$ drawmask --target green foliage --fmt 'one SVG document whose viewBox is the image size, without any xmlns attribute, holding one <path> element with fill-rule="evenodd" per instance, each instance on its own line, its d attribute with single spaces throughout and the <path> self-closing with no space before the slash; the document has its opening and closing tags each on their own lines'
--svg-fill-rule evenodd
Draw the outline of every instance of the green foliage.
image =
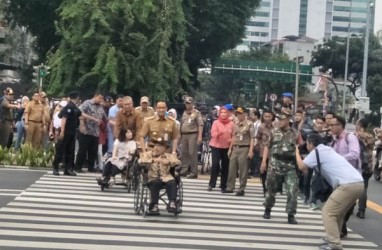
<svg viewBox="0 0 382 250">
<path fill-rule="evenodd" d="M 74 88 L 86 91 L 85 95 L 91 95 L 93 90 L 98 89 L 113 93 L 129 91 L 131 95 L 147 95 L 155 99 L 173 99 L 176 91 L 180 88 L 178 82 L 182 80 L 187 81 L 189 73 L 187 66 L 184 62 L 184 56 L 186 44 L 185 37 L 184 17 L 180 1 L 172 0 L 164 0 L 159 3 L 153 0 L 137 1 L 118 0 L 108 1 L 97 1 L 82 0 L 78 1 L 64 1 L 58 11 L 60 20 L 57 24 L 58 34 L 63 38 L 56 52 L 49 55 L 49 64 L 52 68 L 50 92 L 56 94 L 63 94 Z"/>
<path fill-rule="evenodd" d="M 48 150 L 39 149 L 35 149 L 28 145 L 23 145 L 20 151 L 15 151 L 14 148 L 0 148 L 0 165 L 10 165 L 25 166 L 43 168 L 51 167 L 54 155 L 54 149 L 52 145 L 49 146 Z"/>
<path fill-rule="evenodd" d="M 317 51 L 312 53 L 312 57 L 311 66 L 323 66 L 327 68 L 333 68 L 333 77 L 343 77 L 345 72 L 346 52 L 346 38 L 332 37 L 334 38 L 324 41 L 323 44 L 318 45 Z M 367 91 L 370 98 L 371 106 L 372 110 L 377 111 L 382 104 L 382 100 L 380 97 L 382 93 L 381 88 L 381 82 L 380 75 L 382 71 L 382 46 L 379 41 L 374 35 L 370 35 L 369 44 L 368 67 L 368 74 Z M 347 78 L 352 84 L 349 88 L 354 95 L 357 88 L 360 87 L 362 81 L 363 65 L 364 41 L 364 37 L 352 37 L 350 40 L 348 74 Z"/>
<path fill-rule="evenodd" d="M 60 0 L 12 0 L 7 2 L 6 17 L 8 21 L 12 21 L 16 23 L 20 26 L 25 27 L 35 36 L 37 41 L 36 46 L 37 51 L 40 57 L 44 58 L 45 54 L 55 45 L 60 41 L 60 37 L 56 35 L 54 23 L 57 19 L 56 11 L 62 1 Z"/>
<path fill-rule="evenodd" d="M 213 62 L 220 57 L 223 52 L 233 48 L 240 42 L 243 37 L 245 30 L 245 23 L 249 17 L 253 15 L 255 10 L 260 4 L 260 0 L 242 0 L 238 1 L 224 0 L 210 0 L 206 1 L 194 0 L 183 0 L 183 6 L 187 22 L 187 37 L 188 45 L 186 53 L 186 57 L 190 70 L 194 77 L 194 87 L 197 87 L 197 70 L 201 64 L 206 63 Z"/>
</svg>

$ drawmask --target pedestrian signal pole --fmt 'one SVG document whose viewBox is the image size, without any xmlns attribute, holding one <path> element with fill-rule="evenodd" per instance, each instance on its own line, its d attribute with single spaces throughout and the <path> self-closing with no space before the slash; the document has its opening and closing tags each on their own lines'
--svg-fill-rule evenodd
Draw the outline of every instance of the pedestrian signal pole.
<svg viewBox="0 0 382 250">
<path fill-rule="evenodd" d="M 38 85 L 39 92 L 41 93 L 42 91 L 43 78 L 45 78 L 49 73 L 50 67 L 43 65 L 45 64 L 41 64 L 37 66 L 33 66 L 33 71 L 34 69 L 32 82 Z"/>
</svg>

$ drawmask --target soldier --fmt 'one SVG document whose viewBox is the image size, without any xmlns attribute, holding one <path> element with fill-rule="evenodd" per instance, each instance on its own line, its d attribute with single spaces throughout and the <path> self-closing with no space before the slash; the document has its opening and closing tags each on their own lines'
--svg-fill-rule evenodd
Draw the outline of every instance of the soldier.
<svg viewBox="0 0 382 250">
<path fill-rule="evenodd" d="M 204 125 L 201 113 L 193 107 L 193 97 L 186 97 L 184 102 L 186 109 L 182 116 L 180 125 L 181 141 L 182 148 L 181 155 L 182 166 L 181 175 L 186 175 L 190 169 L 190 173 L 186 178 L 193 179 L 197 178 L 198 174 L 198 144 L 202 144 L 203 125 Z"/>
<path fill-rule="evenodd" d="M 255 133 L 254 128 L 254 124 L 246 118 L 246 113 L 243 108 L 239 107 L 236 111 L 236 115 L 238 119 L 238 122 L 236 122 L 234 128 L 233 137 L 228 154 L 230 158 L 229 167 L 229 171 L 227 185 L 227 189 L 222 192 L 227 193 L 232 193 L 235 187 L 235 182 L 238 170 L 239 172 L 239 179 L 240 185 L 236 196 L 244 196 L 245 192 L 244 190 L 246 186 L 248 177 L 248 158 L 252 160 L 254 152 L 253 152 Z"/>
<path fill-rule="evenodd" d="M 3 148 L 7 146 L 10 137 L 12 132 L 13 114 L 13 109 L 19 109 L 21 108 L 20 104 L 18 105 L 11 104 L 14 98 L 14 93 L 12 89 L 7 87 L 4 91 L 4 96 L 0 98 L 0 103 L 1 107 L 0 114 L 0 146 Z"/>
<path fill-rule="evenodd" d="M 268 155 L 270 158 L 269 163 L 269 167 L 267 175 L 267 194 L 264 202 L 265 210 L 263 217 L 265 219 L 271 219 L 271 210 L 275 203 L 275 195 L 278 189 L 282 185 L 282 181 L 284 179 L 287 197 L 286 211 L 288 215 L 288 224 L 297 224 L 295 217 L 297 205 L 297 178 L 295 156 L 295 147 L 300 143 L 300 137 L 299 132 L 290 127 L 289 120 L 291 116 L 289 113 L 281 113 L 277 115 L 278 121 L 278 128 L 272 130 L 270 137 L 264 149 L 261 167 L 261 173 L 267 171 L 266 167 Z"/>
<path fill-rule="evenodd" d="M 42 133 L 45 129 L 46 131 L 45 113 L 43 104 L 41 104 L 40 99 L 40 95 L 37 91 L 33 96 L 31 101 L 28 103 L 24 112 L 25 121 L 26 139 L 26 144 L 30 144 L 34 148 L 40 148 L 41 142 Z"/>
<path fill-rule="evenodd" d="M 149 98 L 146 96 L 142 96 L 140 100 L 140 106 L 135 108 L 136 112 L 138 113 L 140 117 L 142 122 L 141 126 L 143 126 L 143 123 L 145 119 L 150 117 L 154 116 L 155 113 L 153 108 L 149 106 Z M 137 128 L 140 130 L 141 128 L 142 127 Z"/>
<path fill-rule="evenodd" d="M 115 128 L 114 132 L 115 138 L 117 138 L 119 131 L 123 128 L 130 130 L 133 134 L 133 139 L 134 137 L 137 142 L 139 139 L 139 131 L 142 125 L 142 120 L 140 116 L 136 111 L 134 108 L 133 99 L 129 96 L 125 96 L 122 100 L 123 104 L 123 108 L 119 110 L 119 111 L 116 117 L 115 124 Z"/>
<path fill-rule="evenodd" d="M 140 145 L 143 152 L 151 151 L 156 143 L 164 141 L 170 146 L 171 144 L 171 150 L 172 154 L 176 155 L 177 144 L 179 132 L 176 128 L 176 124 L 174 120 L 165 116 L 167 110 L 167 106 L 165 102 L 159 101 L 156 106 L 157 115 L 146 119 L 142 128 L 139 135 L 140 137 Z M 146 148 L 145 141 L 145 137 L 148 137 L 148 142 Z"/>
</svg>

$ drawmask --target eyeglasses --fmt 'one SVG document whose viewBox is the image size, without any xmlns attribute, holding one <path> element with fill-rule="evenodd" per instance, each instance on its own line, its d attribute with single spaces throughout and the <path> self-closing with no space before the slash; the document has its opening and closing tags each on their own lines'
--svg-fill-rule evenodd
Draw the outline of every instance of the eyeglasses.
<svg viewBox="0 0 382 250">
<path fill-rule="evenodd" d="M 329 124 L 326 126 L 331 127 L 341 125 L 338 123 L 335 124 Z"/>
</svg>

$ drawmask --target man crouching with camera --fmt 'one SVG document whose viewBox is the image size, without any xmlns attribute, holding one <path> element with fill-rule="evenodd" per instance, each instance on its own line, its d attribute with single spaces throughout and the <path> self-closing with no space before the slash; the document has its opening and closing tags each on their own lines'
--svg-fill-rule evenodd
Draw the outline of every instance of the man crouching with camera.
<svg viewBox="0 0 382 250">
<path fill-rule="evenodd" d="M 321 173 L 321 175 L 333 189 L 322 210 L 322 214 L 323 222 L 327 237 L 322 238 L 325 244 L 320 246 L 319 249 L 324 250 L 339 250 L 343 249 L 340 239 L 340 233 L 344 217 L 346 213 L 350 208 L 362 194 L 364 188 L 362 176 L 347 160 L 335 152 L 333 148 L 322 144 L 322 137 L 317 134 L 310 134 L 307 139 L 307 148 L 309 152 L 306 158 L 302 160 L 298 147 L 296 147 L 296 159 L 298 167 L 300 170 L 306 173 L 310 168 Z"/>
</svg>

